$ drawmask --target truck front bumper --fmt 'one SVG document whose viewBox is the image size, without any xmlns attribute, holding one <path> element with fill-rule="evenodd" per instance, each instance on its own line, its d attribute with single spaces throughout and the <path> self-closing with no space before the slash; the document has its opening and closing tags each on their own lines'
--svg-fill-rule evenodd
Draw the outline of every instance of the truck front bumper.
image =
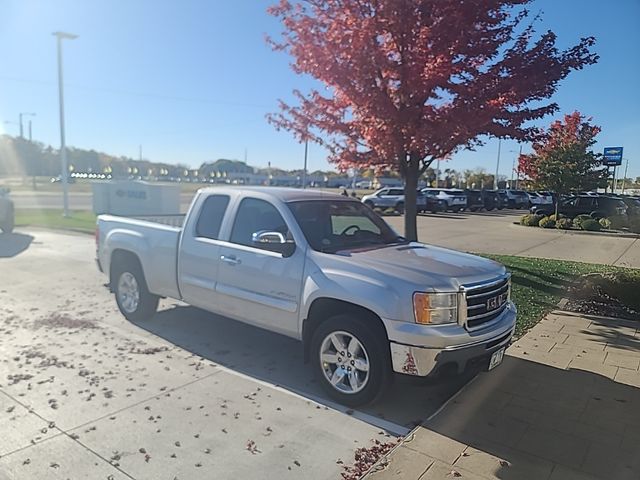
<svg viewBox="0 0 640 480">
<path fill-rule="evenodd" d="M 433 377 L 445 372 L 456 373 L 462 373 L 470 366 L 488 366 L 489 359 L 493 353 L 509 345 L 515 331 L 516 309 L 512 307 L 505 310 L 498 323 L 503 327 L 496 329 L 494 336 L 486 336 L 481 340 L 455 345 L 447 346 L 443 348 L 431 348 L 394 342 L 390 341 L 390 348 L 393 371 L 401 374 L 424 377 Z M 508 327 L 505 331 L 505 323 Z"/>
</svg>

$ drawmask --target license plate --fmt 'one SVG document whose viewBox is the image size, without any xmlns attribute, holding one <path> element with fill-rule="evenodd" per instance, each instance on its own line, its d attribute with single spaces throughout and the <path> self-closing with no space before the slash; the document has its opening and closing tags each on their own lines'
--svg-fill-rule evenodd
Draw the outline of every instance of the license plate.
<svg viewBox="0 0 640 480">
<path fill-rule="evenodd" d="M 491 370 L 501 364 L 504 356 L 505 349 L 504 347 L 499 350 L 493 353 L 490 360 L 488 368 L 488 370 Z"/>
</svg>

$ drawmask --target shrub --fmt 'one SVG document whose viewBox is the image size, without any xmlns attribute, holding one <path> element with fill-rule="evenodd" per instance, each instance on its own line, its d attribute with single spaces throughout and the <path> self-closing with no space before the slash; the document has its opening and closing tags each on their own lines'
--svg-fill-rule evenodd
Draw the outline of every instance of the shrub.
<svg viewBox="0 0 640 480">
<path fill-rule="evenodd" d="M 540 219 L 543 218 L 542 216 L 533 214 L 528 214 L 523 216 L 520 220 L 520 224 L 527 226 L 538 226 Z"/>
<path fill-rule="evenodd" d="M 549 217 L 543 217 L 543 218 L 539 220 L 539 226 L 543 228 L 554 228 L 556 224 L 555 220 L 554 220 Z"/>
<path fill-rule="evenodd" d="M 549 216 L 549 218 L 557 222 L 558 220 L 566 218 L 566 216 L 562 214 L 559 213 L 557 216 L 554 214 Z"/>
<path fill-rule="evenodd" d="M 581 228 L 586 231 L 600 231 L 602 227 L 598 221 L 594 219 L 589 219 L 581 222 Z"/>
<path fill-rule="evenodd" d="M 614 215 L 610 217 L 609 216 L 610 224 L 610 228 L 617 230 L 619 230 L 627 226 L 628 226 L 628 217 L 621 215 Z"/>
<path fill-rule="evenodd" d="M 590 215 L 582 214 L 577 216 L 573 219 L 573 226 L 576 228 L 580 229 L 581 227 L 582 222 L 586 220 L 592 220 L 592 218 Z"/>
<path fill-rule="evenodd" d="M 599 221 L 600 224 L 603 229 L 610 229 L 611 227 L 612 222 L 607 218 L 601 218 Z"/>
<path fill-rule="evenodd" d="M 567 218 L 560 218 L 556 223 L 556 228 L 568 230 L 572 228 L 572 224 L 573 225 L 571 220 Z"/>
</svg>

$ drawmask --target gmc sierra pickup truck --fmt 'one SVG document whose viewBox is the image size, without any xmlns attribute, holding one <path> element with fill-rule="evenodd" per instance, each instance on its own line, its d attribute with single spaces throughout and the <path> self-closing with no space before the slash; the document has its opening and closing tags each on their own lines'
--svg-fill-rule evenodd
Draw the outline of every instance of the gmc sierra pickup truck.
<svg viewBox="0 0 640 480">
<path fill-rule="evenodd" d="M 472 364 L 491 369 L 499 364 L 515 329 L 516 309 L 510 299 L 510 276 L 502 265 L 484 258 L 416 242 L 409 242 L 397 234 L 369 207 L 354 199 L 324 192 L 268 187 L 244 188 L 224 187 L 199 190 L 185 216 L 134 218 L 99 215 L 96 234 L 98 267 L 106 274 L 121 313 L 131 321 L 145 321 L 155 314 L 160 297 L 171 297 L 206 310 L 301 340 L 308 360 L 329 397 L 352 407 L 374 401 L 388 386 L 395 373 L 423 377 L 460 372 Z"/>
</svg>

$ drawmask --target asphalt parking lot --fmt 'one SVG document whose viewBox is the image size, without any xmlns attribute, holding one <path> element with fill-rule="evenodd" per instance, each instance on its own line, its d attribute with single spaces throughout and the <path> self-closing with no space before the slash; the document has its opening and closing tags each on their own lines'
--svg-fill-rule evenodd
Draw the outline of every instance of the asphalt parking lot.
<svg viewBox="0 0 640 480">
<path fill-rule="evenodd" d="M 477 253 L 500 254 L 576 261 L 636 268 L 640 268 L 640 240 L 637 235 L 623 237 L 604 233 L 575 232 L 534 227 L 526 227 L 514 224 L 527 211 L 523 210 L 496 210 L 489 212 L 440 213 L 420 215 L 417 222 L 419 241 L 462 251 Z M 399 232 L 403 231 L 403 216 L 389 216 L 384 219 Z"/>
<path fill-rule="evenodd" d="M 220 478 L 281 478 L 336 479 L 345 463 L 351 463 L 356 448 L 370 445 L 374 440 L 391 441 L 434 413 L 467 379 L 458 378 L 448 383 L 426 386 L 398 383 L 382 402 L 362 410 L 350 411 L 327 400 L 310 376 L 309 367 L 302 362 L 302 346 L 296 341 L 167 300 L 151 323 L 131 324 L 120 315 L 94 263 L 94 244 L 92 236 L 20 228 L 14 235 L 0 235 L 0 410 L 0 479 L 92 478 L 179 479 Z"/>
</svg>

